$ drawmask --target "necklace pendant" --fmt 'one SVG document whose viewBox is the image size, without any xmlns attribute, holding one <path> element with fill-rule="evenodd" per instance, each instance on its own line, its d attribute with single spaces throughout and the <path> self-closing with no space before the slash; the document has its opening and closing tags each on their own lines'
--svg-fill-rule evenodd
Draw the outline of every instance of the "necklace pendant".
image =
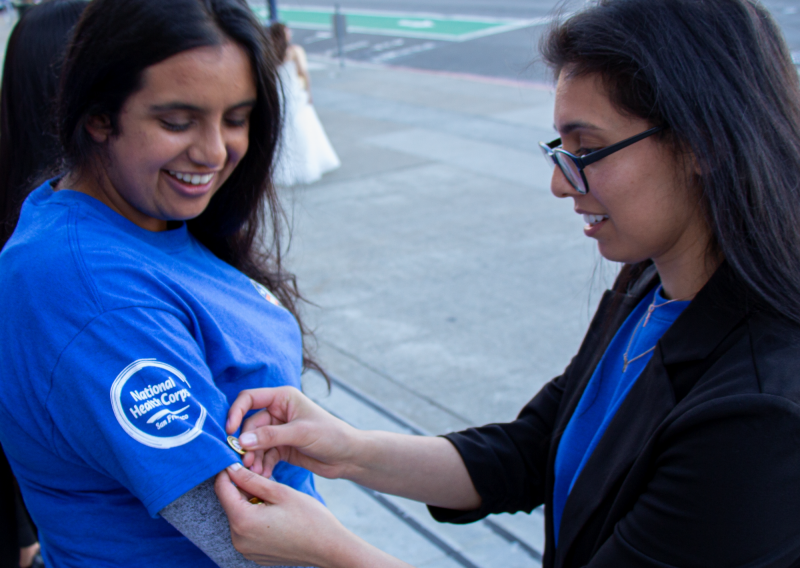
<svg viewBox="0 0 800 568">
<path fill-rule="evenodd" d="M 623 354 L 623 364 L 624 362 L 623 369 L 623 373 L 625 373 L 629 364 L 628 358 L 627 357 L 627 353 L 625 354 Z"/>
</svg>

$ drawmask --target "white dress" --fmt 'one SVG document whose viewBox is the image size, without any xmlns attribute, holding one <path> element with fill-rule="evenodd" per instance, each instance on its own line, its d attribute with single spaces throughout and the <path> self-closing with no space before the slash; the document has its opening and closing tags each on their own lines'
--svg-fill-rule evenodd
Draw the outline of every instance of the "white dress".
<svg viewBox="0 0 800 568">
<path fill-rule="evenodd" d="M 282 108 L 284 115 L 284 125 L 278 151 L 273 181 L 278 185 L 287 187 L 302 184 L 308 184 L 319 180 L 323 174 L 339 167 L 340 161 L 329 141 L 314 109 L 309 100 L 309 93 L 303 87 L 294 61 L 286 61 L 279 67 L 278 72 L 283 91 Z"/>
</svg>

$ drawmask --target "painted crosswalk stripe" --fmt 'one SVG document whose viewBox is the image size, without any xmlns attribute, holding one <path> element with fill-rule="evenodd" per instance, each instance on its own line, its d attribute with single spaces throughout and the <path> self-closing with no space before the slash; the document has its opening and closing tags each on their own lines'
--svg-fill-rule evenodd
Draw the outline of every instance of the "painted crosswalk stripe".
<svg viewBox="0 0 800 568">
<path fill-rule="evenodd" d="M 436 44 L 432 42 L 427 42 L 425 43 L 382 53 L 372 58 L 372 61 L 376 63 L 381 63 L 402 57 L 431 50 L 435 48 Z"/>
</svg>

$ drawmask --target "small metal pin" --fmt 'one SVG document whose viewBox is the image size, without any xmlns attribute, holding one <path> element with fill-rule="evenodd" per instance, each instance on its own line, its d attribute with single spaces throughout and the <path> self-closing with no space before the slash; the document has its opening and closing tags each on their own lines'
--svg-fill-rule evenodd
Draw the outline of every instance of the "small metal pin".
<svg viewBox="0 0 800 568">
<path fill-rule="evenodd" d="M 240 455 L 245 455 L 246 451 L 242 449 L 238 438 L 229 435 L 227 438 L 227 442 L 230 447 L 236 452 Z"/>
</svg>

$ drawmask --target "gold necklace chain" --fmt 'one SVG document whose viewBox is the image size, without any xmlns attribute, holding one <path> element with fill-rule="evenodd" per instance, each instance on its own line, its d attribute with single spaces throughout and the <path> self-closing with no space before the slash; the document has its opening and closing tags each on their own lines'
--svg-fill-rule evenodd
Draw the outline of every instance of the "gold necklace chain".
<svg viewBox="0 0 800 568">
<path fill-rule="evenodd" d="M 674 302 L 682 301 L 688 298 L 672 299 L 660 304 L 655 303 L 662 286 L 660 284 L 654 295 L 653 300 L 645 313 L 637 323 L 632 334 L 625 352 L 623 355 L 623 373 L 625 373 L 630 363 L 635 361 L 654 351 L 656 346 L 655 345 L 635 357 L 628 359 L 628 354 L 639 328 L 639 324 L 643 322 L 642 328 L 646 327 L 652 313 L 658 308 Z"/>
</svg>

